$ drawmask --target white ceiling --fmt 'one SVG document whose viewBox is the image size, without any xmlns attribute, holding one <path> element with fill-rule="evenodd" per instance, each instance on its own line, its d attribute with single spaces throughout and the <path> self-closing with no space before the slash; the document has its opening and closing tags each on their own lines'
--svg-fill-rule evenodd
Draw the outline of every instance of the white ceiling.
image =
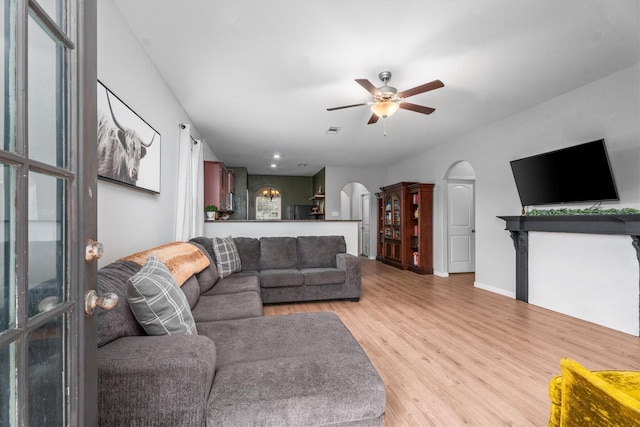
<svg viewBox="0 0 640 427">
<path fill-rule="evenodd" d="M 189 115 L 192 123 L 220 160 L 231 166 L 247 166 L 249 174 L 314 175 L 324 166 L 372 166 L 392 163 L 518 112 L 634 64 L 640 62 L 640 3 L 636 0 L 383 0 L 135 0 L 114 0 L 122 14 Z M 383 135 L 385 120 L 367 126 L 371 111 L 365 106 L 329 112 L 326 108 L 371 101 L 371 95 L 353 80 L 362 77 L 381 87 L 378 73 L 387 69 L 394 73 L 390 84 L 401 91 L 439 78 L 446 87 L 409 98 L 410 102 L 436 108 L 430 116 L 402 109 L 386 120 L 387 137 Z M 275 170 L 270 168 L 274 152 L 282 155 Z M 325 133 L 332 125 L 341 128 L 336 136 Z"/>
</svg>

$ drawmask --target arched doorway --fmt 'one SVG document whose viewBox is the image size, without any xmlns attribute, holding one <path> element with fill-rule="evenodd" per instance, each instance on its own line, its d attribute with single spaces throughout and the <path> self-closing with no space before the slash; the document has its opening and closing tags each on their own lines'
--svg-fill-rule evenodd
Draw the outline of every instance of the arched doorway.
<svg viewBox="0 0 640 427">
<path fill-rule="evenodd" d="M 470 163 L 466 161 L 458 161 L 450 166 L 444 177 L 446 194 L 445 215 L 447 263 L 448 273 L 475 272 L 475 182 L 476 178 L 475 171 Z"/>
<path fill-rule="evenodd" d="M 362 184 L 357 182 L 352 182 L 345 185 L 341 191 L 341 219 L 348 220 L 357 220 L 361 221 L 359 229 L 359 254 L 369 257 L 370 251 L 370 193 L 366 187 Z"/>
</svg>

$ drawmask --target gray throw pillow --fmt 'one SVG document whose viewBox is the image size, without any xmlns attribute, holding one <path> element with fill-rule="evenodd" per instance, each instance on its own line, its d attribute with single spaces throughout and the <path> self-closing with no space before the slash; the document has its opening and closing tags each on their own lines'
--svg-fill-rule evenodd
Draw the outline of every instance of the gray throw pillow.
<svg viewBox="0 0 640 427">
<path fill-rule="evenodd" d="M 224 238 L 213 237 L 212 242 L 216 260 L 216 264 L 220 278 L 227 277 L 233 273 L 241 271 L 241 262 L 233 237 L 229 236 Z"/>
<path fill-rule="evenodd" d="M 178 285 L 168 269 L 155 255 L 151 254 L 145 264 L 140 271 L 129 278 L 127 289 L 127 298 L 132 311 L 140 324 L 149 335 L 197 335 L 195 323 L 185 295 Z"/>
</svg>

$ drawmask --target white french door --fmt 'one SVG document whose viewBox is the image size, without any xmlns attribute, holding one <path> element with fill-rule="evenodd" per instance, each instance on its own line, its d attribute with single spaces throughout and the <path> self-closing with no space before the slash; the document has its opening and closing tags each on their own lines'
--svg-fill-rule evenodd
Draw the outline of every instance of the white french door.
<svg viewBox="0 0 640 427">
<path fill-rule="evenodd" d="M 1 81 L 4 97 L 2 105 L 3 141 L 0 151 L 0 215 L 2 219 L 0 262 L 3 285 L 0 297 L 0 426 L 83 426 L 97 423 L 95 356 L 95 325 L 84 313 L 84 295 L 87 288 L 95 288 L 96 274 L 95 261 L 84 261 L 86 241 L 96 233 L 95 98 L 96 83 L 95 58 L 95 0 L 5 0 L 0 11 L 4 41 L 1 51 L 4 64 Z"/>
</svg>

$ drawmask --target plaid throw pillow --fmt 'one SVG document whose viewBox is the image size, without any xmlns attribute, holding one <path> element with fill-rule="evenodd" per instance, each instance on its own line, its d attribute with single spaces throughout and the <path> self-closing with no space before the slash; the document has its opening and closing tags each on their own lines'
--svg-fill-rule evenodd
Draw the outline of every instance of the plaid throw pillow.
<svg viewBox="0 0 640 427">
<path fill-rule="evenodd" d="M 140 271 L 129 278 L 127 289 L 127 299 L 133 313 L 140 324 L 149 335 L 175 335 L 179 334 L 190 335 L 197 335 L 196 326 L 188 303 L 185 295 L 176 282 L 169 269 L 152 253 Z"/>
<path fill-rule="evenodd" d="M 241 271 L 241 262 L 233 237 L 229 236 L 228 237 L 222 238 L 214 237 L 212 240 L 216 263 L 220 277 L 221 278 L 228 276 L 233 273 Z"/>
</svg>

